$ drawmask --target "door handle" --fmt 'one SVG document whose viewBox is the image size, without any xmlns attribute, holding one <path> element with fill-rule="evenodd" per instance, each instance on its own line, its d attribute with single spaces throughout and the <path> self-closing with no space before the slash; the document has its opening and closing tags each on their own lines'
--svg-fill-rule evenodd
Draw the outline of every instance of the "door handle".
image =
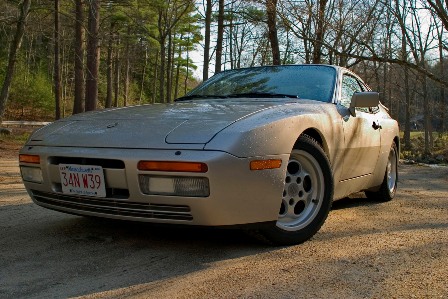
<svg viewBox="0 0 448 299">
<path fill-rule="evenodd" d="M 373 121 L 372 127 L 374 127 L 372 128 L 376 130 L 378 129 L 382 129 L 382 127 L 379 121 Z"/>
</svg>

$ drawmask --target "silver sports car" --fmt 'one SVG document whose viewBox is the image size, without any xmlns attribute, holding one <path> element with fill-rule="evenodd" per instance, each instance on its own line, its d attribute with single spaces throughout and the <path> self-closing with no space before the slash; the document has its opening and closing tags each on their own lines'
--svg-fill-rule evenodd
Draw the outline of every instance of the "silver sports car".
<svg viewBox="0 0 448 299">
<path fill-rule="evenodd" d="M 243 226 L 275 244 L 296 244 L 311 238 L 320 228 L 327 217 L 333 200 L 342 198 L 354 192 L 365 191 L 367 197 L 381 201 L 391 200 L 395 195 L 397 184 L 397 163 L 399 155 L 399 134 L 397 122 L 390 117 L 387 110 L 379 101 L 378 93 L 372 91 L 358 76 L 344 68 L 325 65 L 286 65 L 257 67 L 225 71 L 217 74 L 174 103 L 117 108 L 75 115 L 55 122 L 34 132 L 20 152 L 20 168 L 25 187 L 36 204 L 51 209 L 72 214 L 159 223 L 211 226 Z"/>
</svg>

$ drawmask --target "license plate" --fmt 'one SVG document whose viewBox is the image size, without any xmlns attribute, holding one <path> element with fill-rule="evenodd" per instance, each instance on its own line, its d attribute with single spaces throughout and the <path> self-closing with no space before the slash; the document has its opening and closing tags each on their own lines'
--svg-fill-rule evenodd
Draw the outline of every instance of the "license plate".
<svg viewBox="0 0 448 299">
<path fill-rule="evenodd" d="M 72 194 L 84 196 L 101 197 L 105 197 L 106 195 L 105 183 L 103 170 L 101 166 L 82 165 L 64 164 L 60 164 L 59 167 L 62 189 L 63 194 Z"/>
</svg>

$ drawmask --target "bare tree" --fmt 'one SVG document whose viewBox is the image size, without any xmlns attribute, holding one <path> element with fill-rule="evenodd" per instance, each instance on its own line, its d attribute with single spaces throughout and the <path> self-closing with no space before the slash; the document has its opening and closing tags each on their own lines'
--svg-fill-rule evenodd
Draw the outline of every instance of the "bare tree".
<svg viewBox="0 0 448 299">
<path fill-rule="evenodd" d="M 437 16 L 441 21 L 446 31 L 447 29 L 448 31 L 448 1 L 445 0 L 445 4 L 440 0 L 425 0 L 434 11 Z"/>
<path fill-rule="evenodd" d="M 441 78 L 445 78 L 445 70 L 444 55 L 444 50 L 448 50 L 445 44 L 444 35 L 445 32 L 448 31 L 448 1 L 443 2 L 439 0 L 426 0 L 435 18 L 440 20 L 442 26 L 436 24 L 437 33 L 439 56 L 439 74 Z M 445 90 L 445 86 L 441 85 L 440 88 L 440 104 L 441 128 L 441 132 L 446 132 L 446 107 L 448 104 L 446 97 Z"/>
<path fill-rule="evenodd" d="M 74 93 L 73 114 L 84 112 L 84 52 L 85 44 L 84 39 L 85 35 L 84 22 L 84 0 L 76 0 L 75 3 L 76 16 L 75 17 L 75 41 L 74 45 L 75 49 L 74 70 Z"/>
<path fill-rule="evenodd" d="M 217 41 L 216 47 L 215 58 L 215 73 L 219 73 L 221 71 L 222 57 L 223 44 L 224 26 L 224 0 L 219 0 L 218 17 Z"/>
<path fill-rule="evenodd" d="M 409 70 L 407 65 L 403 65 L 404 73 L 404 83 L 405 105 L 405 119 L 404 142 L 404 147 L 409 150 L 410 148 L 411 150 L 410 135 L 411 128 L 410 115 L 411 98 L 410 95 L 409 74 Z M 402 60 L 407 62 L 408 57 L 407 48 L 405 28 L 401 28 L 402 36 L 402 50 L 401 48 L 402 56 Z"/>
<path fill-rule="evenodd" d="M 210 57 L 210 41 L 211 27 L 212 5 L 212 0 L 208 0 L 206 1 L 205 22 L 204 51 L 203 75 L 203 81 L 207 80 L 208 78 L 209 65 Z"/>
<path fill-rule="evenodd" d="M 280 65 L 281 61 L 280 60 L 280 56 L 279 43 L 277 33 L 277 0 L 266 0 L 267 21 L 268 29 L 268 34 L 272 52 L 273 65 Z"/>
<path fill-rule="evenodd" d="M 422 22 L 417 5 L 416 0 L 412 0 L 403 4 L 404 5 L 409 6 L 409 16 L 411 19 L 409 26 L 406 22 L 406 15 L 402 15 L 398 20 L 403 32 L 404 32 L 414 60 L 422 69 L 426 69 L 427 65 L 426 56 L 433 43 L 433 37 L 431 34 L 434 27 L 433 19 L 428 25 L 428 31 L 424 32 L 422 29 Z M 422 88 L 422 96 L 424 111 L 424 140 L 425 138 L 424 153 L 428 156 L 431 152 L 433 140 L 432 137 L 432 129 L 429 98 L 428 95 L 428 86 L 427 77 L 423 73 L 420 77 Z M 401 12 L 396 12 L 397 16 Z"/>
<path fill-rule="evenodd" d="M 322 53 L 322 41 L 324 40 L 325 28 L 324 22 L 325 18 L 326 7 L 328 2 L 328 0 L 319 0 L 318 5 L 317 23 L 316 26 L 315 39 L 313 43 L 313 58 L 312 62 L 317 64 L 321 63 Z"/>
<path fill-rule="evenodd" d="M 130 36 L 130 27 L 129 25 L 127 29 L 126 42 L 125 49 L 125 53 L 124 78 L 124 83 L 123 102 L 123 106 L 127 106 L 128 102 L 129 93 L 130 77 L 130 40 L 129 42 Z M 155 67 L 155 72 L 157 69 L 157 67 Z M 158 55 L 156 55 L 157 59 Z"/>
<path fill-rule="evenodd" d="M 193 4 L 192 0 L 184 1 L 177 0 L 175 1 L 170 1 L 159 6 L 158 9 L 158 35 L 157 39 L 160 46 L 160 68 L 159 77 L 160 75 L 159 84 L 159 93 L 161 101 L 166 102 L 171 102 L 171 85 L 172 55 L 172 39 L 172 35 L 175 31 L 174 29 L 184 16 L 188 14 L 193 8 L 192 4 Z M 166 77 L 168 70 L 171 73 Z"/>
<path fill-rule="evenodd" d="M 96 110 L 98 99 L 98 79 L 100 47 L 99 42 L 100 11 L 100 0 L 88 0 L 89 11 L 88 24 L 88 32 L 87 55 L 87 72 L 86 77 L 85 100 L 85 110 L 87 111 Z"/>
<path fill-rule="evenodd" d="M 120 80 L 120 41 L 120 35 L 121 34 L 117 33 L 116 42 L 117 49 L 116 50 L 114 61 L 114 107 L 118 107 L 119 105 L 118 100 L 119 100 Z"/>
<path fill-rule="evenodd" d="M 448 104 L 446 98 L 445 88 L 444 86 L 440 86 L 440 105 L 441 127 L 441 132 L 445 132 L 446 130 L 445 126 L 446 118 L 446 105 Z M 443 53 L 443 28 L 438 29 L 439 49 L 439 61 L 440 75 L 443 79 L 445 76 L 445 61 Z"/>
<path fill-rule="evenodd" d="M 107 58 L 106 63 L 106 73 L 107 81 L 106 86 L 107 84 L 106 91 L 107 89 L 106 95 L 105 108 L 109 108 L 112 107 L 113 85 L 113 60 L 114 30 L 114 25 L 115 25 L 114 21 L 111 21 L 108 36 Z"/>
<path fill-rule="evenodd" d="M 61 77 L 60 56 L 60 35 L 59 37 L 60 32 L 59 11 L 59 0 L 55 0 L 54 3 L 54 85 L 55 107 L 55 119 L 57 120 L 61 118 Z"/>
</svg>

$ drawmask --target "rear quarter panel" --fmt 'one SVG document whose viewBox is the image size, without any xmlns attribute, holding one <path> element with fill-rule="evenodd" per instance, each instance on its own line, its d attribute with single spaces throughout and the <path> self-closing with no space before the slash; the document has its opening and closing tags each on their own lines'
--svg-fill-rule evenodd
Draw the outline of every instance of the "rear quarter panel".
<svg viewBox="0 0 448 299">
<path fill-rule="evenodd" d="M 382 181 L 383 181 L 387 165 L 389 153 L 392 145 L 395 141 L 397 147 L 398 153 L 398 159 L 400 155 L 400 148 L 399 129 L 397 121 L 392 118 L 384 107 L 380 104 L 380 110 L 378 113 L 380 123 L 382 128 L 380 129 L 381 139 L 381 147 L 379 156 L 377 164 L 372 176 L 369 190 L 374 190 L 381 185 Z"/>
</svg>

